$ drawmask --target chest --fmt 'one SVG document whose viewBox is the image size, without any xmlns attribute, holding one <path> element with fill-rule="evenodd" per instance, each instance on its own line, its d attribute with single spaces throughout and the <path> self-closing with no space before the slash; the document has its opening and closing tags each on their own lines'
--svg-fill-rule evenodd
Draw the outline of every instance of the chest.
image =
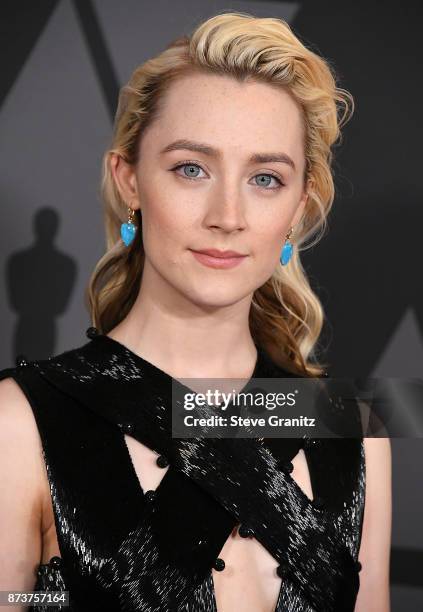
<svg viewBox="0 0 423 612">
<path fill-rule="evenodd" d="M 224 560 L 225 571 L 212 570 L 213 591 L 218 612 L 233 610 L 240 607 L 246 612 L 273 612 L 276 608 L 282 581 L 277 572 L 278 563 L 265 547 L 254 537 L 243 534 L 239 521 L 231 531 L 219 552 L 219 558 Z M 129 435 L 124 435 L 124 451 L 127 452 L 128 465 L 136 476 L 141 493 L 157 491 L 170 466 L 159 465 L 157 461 L 159 454 Z M 47 563 L 52 556 L 61 556 L 55 525 L 53 505 L 46 485 L 43 509 L 43 563 Z M 291 477 L 309 498 L 313 498 L 312 486 L 306 456 L 301 448 L 291 460 L 292 468 Z"/>
<path fill-rule="evenodd" d="M 238 607 L 247 612 L 273 612 L 276 608 L 281 586 L 281 579 L 277 573 L 278 562 L 260 542 L 252 536 L 247 536 L 239 531 L 241 524 L 237 523 L 227 538 L 219 552 L 219 558 L 224 560 L 225 566 L 224 571 L 217 571 L 213 570 L 212 575 L 215 597 L 218 611 L 233 610 Z M 143 491 L 156 490 L 169 467 L 162 468 L 157 465 L 158 454 L 131 436 L 125 435 L 125 441 L 131 461 L 141 487 Z M 313 498 L 311 482 L 305 453 L 301 448 L 291 460 L 293 469 L 291 476 L 309 498 Z M 224 479 L 226 474 L 221 474 Z"/>
</svg>

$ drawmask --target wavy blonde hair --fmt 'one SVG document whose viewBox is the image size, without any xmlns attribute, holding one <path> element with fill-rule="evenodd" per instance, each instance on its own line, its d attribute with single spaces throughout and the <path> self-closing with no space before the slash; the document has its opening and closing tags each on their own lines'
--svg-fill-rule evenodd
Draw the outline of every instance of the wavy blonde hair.
<svg viewBox="0 0 423 612">
<path fill-rule="evenodd" d="M 254 292 L 249 318 L 250 329 L 255 342 L 261 345 L 281 367 L 299 376 L 320 376 L 328 365 L 316 362 L 317 344 L 323 325 L 324 315 L 322 305 L 310 286 L 299 256 L 302 245 L 313 235 L 317 243 L 327 226 L 326 219 L 334 200 L 333 157 L 332 145 L 341 139 L 340 129 L 353 113 L 354 102 L 350 92 L 337 87 L 333 69 L 327 61 L 306 47 L 293 32 L 287 22 L 278 18 L 259 18 L 243 12 L 226 12 L 215 15 L 198 26 L 190 37 L 183 36 L 170 43 L 165 50 L 136 68 L 129 81 L 120 91 L 111 146 L 104 154 L 101 192 L 104 208 L 107 250 L 95 266 L 86 291 L 86 300 L 93 324 L 102 333 L 107 333 L 127 315 L 136 299 L 142 275 L 144 256 L 141 231 L 137 232 L 135 239 L 128 249 L 120 239 L 120 225 L 127 220 L 127 204 L 122 200 L 113 178 L 110 164 L 111 154 L 116 153 L 129 163 L 137 163 L 140 138 L 147 127 L 159 118 L 164 94 L 176 78 L 197 72 L 229 76 L 239 81 L 254 80 L 278 86 L 288 92 L 300 107 L 303 126 L 304 153 L 306 162 L 304 179 L 309 185 L 309 195 L 303 218 L 296 228 L 294 253 L 288 266 L 278 266 L 271 278 Z M 141 214 L 136 210 L 136 222 L 141 226 Z"/>
</svg>

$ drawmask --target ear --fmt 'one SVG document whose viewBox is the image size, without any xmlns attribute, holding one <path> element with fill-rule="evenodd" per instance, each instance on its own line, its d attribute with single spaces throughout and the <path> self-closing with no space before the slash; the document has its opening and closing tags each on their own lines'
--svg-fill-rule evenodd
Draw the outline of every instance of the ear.
<svg viewBox="0 0 423 612">
<path fill-rule="evenodd" d="M 290 225 L 294 227 L 299 223 L 303 216 L 306 205 L 308 200 L 309 194 L 309 190 L 311 186 L 310 180 L 309 180 L 298 205 L 293 218 Z"/>
<path fill-rule="evenodd" d="M 135 210 L 140 208 L 135 169 L 134 165 L 130 164 L 124 160 L 122 156 L 117 153 L 111 153 L 110 164 L 111 169 L 114 180 L 121 197 L 126 204 Z"/>
</svg>

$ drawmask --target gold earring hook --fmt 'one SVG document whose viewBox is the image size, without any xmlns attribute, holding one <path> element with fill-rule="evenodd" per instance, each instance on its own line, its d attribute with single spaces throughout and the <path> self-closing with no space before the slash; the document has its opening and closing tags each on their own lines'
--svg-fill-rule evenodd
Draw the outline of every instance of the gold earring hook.
<svg viewBox="0 0 423 612">
<path fill-rule="evenodd" d="M 128 213 L 129 217 L 128 222 L 133 223 L 133 220 L 135 212 L 132 208 L 128 206 Z"/>
</svg>

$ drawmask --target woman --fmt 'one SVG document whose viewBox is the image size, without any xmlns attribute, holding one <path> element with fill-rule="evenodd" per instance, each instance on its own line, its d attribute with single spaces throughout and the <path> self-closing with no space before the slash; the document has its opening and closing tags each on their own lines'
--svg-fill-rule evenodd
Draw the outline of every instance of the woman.
<svg viewBox="0 0 423 612">
<path fill-rule="evenodd" d="M 170 387 L 175 378 L 317 377 L 326 374 L 315 358 L 323 319 L 322 308 L 301 267 L 299 249 L 306 239 L 324 226 L 335 195 L 331 170 L 332 148 L 352 108 L 351 94 L 337 87 L 328 63 L 304 46 L 282 19 L 257 19 L 243 12 L 216 15 L 136 69 L 127 85 L 121 89 L 112 145 L 105 155 L 102 187 L 108 249 L 94 270 L 87 293 L 92 323 L 86 344 L 46 360 L 29 363 L 23 358 L 1 374 L 1 477 L 9 496 L 1 498 L 1 590 L 53 589 L 70 591 L 70 610 L 214 611 L 389 611 L 388 580 L 390 532 L 390 448 L 387 440 L 337 439 L 221 440 L 172 438 L 170 426 Z"/>
</svg>

